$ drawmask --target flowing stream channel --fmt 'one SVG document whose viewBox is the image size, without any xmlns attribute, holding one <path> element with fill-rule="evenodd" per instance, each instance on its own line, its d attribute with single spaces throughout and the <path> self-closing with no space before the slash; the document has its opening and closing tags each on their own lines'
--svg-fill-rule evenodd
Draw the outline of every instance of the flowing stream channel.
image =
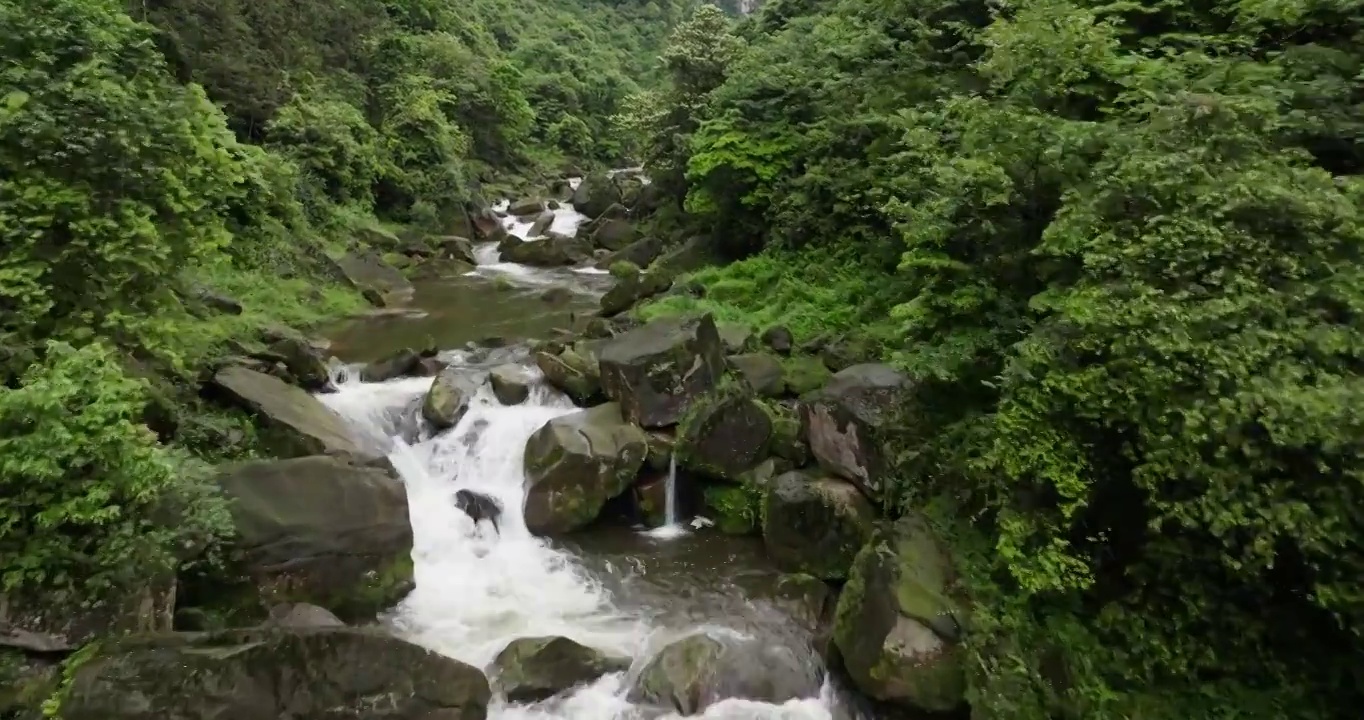
<svg viewBox="0 0 1364 720">
<path fill-rule="evenodd" d="M 537 704 L 511 704 L 496 696 L 488 716 L 493 720 L 648 720 L 674 716 L 626 700 L 631 680 L 663 642 L 697 631 L 738 633 L 795 653 L 811 679 L 809 696 L 778 705 L 731 698 L 709 706 L 700 717 L 724 720 L 855 720 L 862 717 L 824 671 L 808 630 L 778 598 L 777 573 L 764 558 L 760 540 L 725 536 L 708 529 L 651 533 L 628 527 L 593 528 L 561 541 L 535 537 L 527 529 L 520 511 L 524 500 L 522 455 L 527 438 L 550 419 L 576 410 L 566 397 L 543 382 L 529 358 L 527 338 L 561 317 L 545 311 L 537 295 L 550 285 L 568 288 L 590 308 L 604 289 L 599 274 L 585 269 L 540 269 L 501 262 L 492 243 L 478 248 L 479 266 L 465 275 L 440 279 L 417 291 L 418 313 L 362 321 L 341 331 L 336 349 L 347 362 L 370 359 L 415 336 L 467 339 L 496 335 L 507 340 L 497 349 L 464 343 L 441 353 L 441 358 L 466 375 L 470 387 L 478 387 L 466 415 L 452 428 L 434 435 L 421 421 L 420 404 L 433 379 L 404 378 L 381 383 L 362 383 L 357 372 L 337 372 L 338 390 L 318 397 L 348 422 L 360 440 L 385 450 L 406 484 L 414 539 L 415 589 L 386 619 L 399 636 L 485 670 L 510 641 L 522 637 L 561 635 L 591 647 L 633 658 L 633 667 Z M 501 406 L 483 380 L 492 368 L 509 363 L 521 365 L 533 385 L 529 399 L 518 406 Z M 495 497 L 505 509 L 498 532 L 475 524 L 452 503 L 456 489 L 467 488 Z M 566 204 L 556 212 L 555 232 L 574 232 L 584 218 Z M 506 217 L 503 226 L 523 237 L 528 224 Z M 470 304 L 457 312 L 446 305 L 452 301 Z M 452 321 L 461 325 L 456 333 L 441 326 Z M 515 287 L 492 281 L 502 275 Z"/>
</svg>

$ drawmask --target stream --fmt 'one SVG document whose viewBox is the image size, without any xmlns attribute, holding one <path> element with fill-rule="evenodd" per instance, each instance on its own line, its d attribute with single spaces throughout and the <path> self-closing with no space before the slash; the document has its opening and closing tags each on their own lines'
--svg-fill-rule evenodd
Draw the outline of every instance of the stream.
<svg viewBox="0 0 1364 720">
<path fill-rule="evenodd" d="M 477 247 L 478 267 L 466 274 L 418 283 L 411 313 L 355 320 L 335 332 L 333 350 L 346 364 L 368 361 L 405 346 L 421 346 L 434 339 L 442 357 L 480 387 L 458 425 L 436 435 L 421 427 L 419 405 L 433 378 L 403 378 L 381 383 L 360 382 L 358 372 L 337 373 L 338 391 L 317 396 L 348 421 L 359 439 L 386 452 L 406 484 L 414 539 L 415 590 L 385 619 L 399 636 L 485 670 L 507 643 L 519 637 L 561 635 L 594 648 L 634 658 L 632 667 L 543 702 L 512 705 L 496 695 L 488 713 L 491 720 L 647 720 L 675 717 L 625 700 L 631 678 L 664 642 L 698 630 L 740 633 L 795 653 L 819 692 L 779 705 L 730 698 L 712 705 L 699 717 L 721 720 L 855 720 L 866 717 L 825 673 L 809 632 L 779 599 L 776 569 L 766 560 L 760 539 L 727 536 L 708 529 L 652 534 L 635 527 L 594 527 L 563 539 L 545 539 L 530 534 L 519 511 L 524 500 L 522 458 L 525 441 L 549 419 L 577 410 L 566 397 L 543 382 L 529 358 L 529 340 L 568 323 L 569 314 L 594 309 L 610 278 L 587 268 L 542 269 L 501 262 L 493 242 Z M 501 406 L 483 380 L 493 367 L 518 362 L 534 381 L 529 399 L 516 406 Z M 506 507 L 497 533 L 478 528 L 452 501 L 460 487 L 486 493 Z M 585 218 L 565 203 L 557 212 L 553 230 L 571 234 Z M 539 297 L 549 287 L 569 289 L 569 301 L 554 306 Z M 524 239 L 529 224 L 507 216 L 503 226 Z"/>
</svg>

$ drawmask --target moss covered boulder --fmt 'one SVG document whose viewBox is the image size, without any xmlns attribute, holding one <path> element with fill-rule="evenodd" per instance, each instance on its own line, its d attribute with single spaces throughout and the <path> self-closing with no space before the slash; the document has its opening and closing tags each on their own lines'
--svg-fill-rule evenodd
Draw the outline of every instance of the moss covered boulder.
<svg viewBox="0 0 1364 720">
<path fill-rule="evenodd" d="M 544 375 L 546 382 L 565 393 L 578 404 L 586 404 L 600 395 L 602 387 L 598 367 L 591 359 L 580 354 L 573 348 L 565 348 L 556 354 L 545 351 L 538 351 L 532 356 L 536 365 Z"/>
<path fill-rule="evenodd" d="M 647 463 L 650 468 L 657 471 L 667 470 L 672 461 L 676 443 L 676 438 L 674 432 L 654 430 L 646 433 L 648 445 L 648 452 Z"/>
<path fill-rule="evenodd" d="M 310 394 L 275 377 L 243 367 L 232 365 L 219 370 L 212 379 L 212 385 L 221 396 L 253 413 L 260 425 L 260 440 L 267 450 L 281 457 L 294 457 L 321 454 L 377 459 L 381 453 L 360 446 L 354 439 L 346 421 Z"/>
<path fill-rule="evenodd" d="M 229 593 L 200 592 L 208 601 L 235 602 L 235 609 L 247 617 L 279 603 L 308 602 L 328 609 L 347 621 L 366 620 L 400 600 L 412 586 L 412 539 L 404 484 L 390 472 L 382 469 L 353 465 L 337 458 L 318 456 L 286 460 L 247 462 L 225 468 L 218 482 L 229 501 L 236 533 L 236 550 L 244 583 L 238 600 Z"/>
<path fill-rule="evenodd" d="M 266 628 L 217 634 L 181 634 L 131 637 L 103 648 L 74 672 L 59 709 L 63 720 L 206 720 L 291 718 L 297 720 L 329 720 L 335 718 L 363 718 L 371 720 L 484 720 L 491 694 L 487 680 L 478 669 L 375 630 L 343 628 Z"/>
<path fill-rule="evenodd" d="M 412 285 L 401 271 L 385 261 L 379 253 L 371 251 L 349 253 L 335 260 L 335 266 L 340 275 L 353 287 L 364 295 L 371 303 L 381 307 L 390 307 L 410 301 L 415 291 Z"/>
<path fill-rule="evenodd" d="M 909 378 L 889 366 L 877 364 L 864 364 L 850 367 L 838 372 L 821 388 L 802 397 L 801 416 L 804 433 L 820 466 L 827 471 L 854 482 L 871 498 L 880 500 L 886 480 L 894 465 L 896 453 L 907 448 L 903 447 L 910 434 L 905 411 L 911 399 Z"/>
<path fill-rule="evenodd" d="M 858 554 L 836 610 L 834 638 L 848 673 L 860 690 L 874 698 L 922 711 L 945 712 L 961 707 L 966 687 L 963 652 L 958 642 L 965 622 L 961 606 L 953 596 L 954 578 L 950 558 L 944 546 L 923 518 L 912 515 L 880 528 Z"/>
<path fill-rule="evenodd" d="M 708 633 L 695 633 L 670 642 L 649 660 L 636 678 L 627 695 L 631 701 L 665 708 L 685 716 L 697 714 L 716 702 L 731 698 L 738 698 L 779 704 L 795 698 L 817 696 L 822 682 L 822 669 L 808 654 L 763 640 Z"/>
<path fill-rule="evenodd" d="M 600 269 L 608 269 L 613 265 L 620 262 L 629 262 L 641 268 L 646 268 L 663 253 L 663 241 L 657 237 L 646 237 L 634 241 L 622 248 L 607 255 L 596 263 L 596 267 Z"/>
<path fill-rule="evenodd" d="M 633 224 L 624 219 L 614 218 L 606 218 L 596 224 L 592 232 L 592 242 L 595 247 L 613 251 L 621 250 L 632 242 L 636 240 L 638 234 Z"/>
<path fill-rule="evenodd" d="M 571 199 L 576 210 L 590 218 L 595 218 L 607 212 L 612 205 L 619 204 L 622 199 L 620 189 L 605 172 L 595 172 L 586 175 L 575 190 Z"/>
<path fill-rule="evenodd" d="M 573 687 L 591 682 L 606 674 L 628 670 L 630 663 L 629 657 L 612 656 L 563 637 L 551 636 L 519 638 L 513 641 L 494 660 L 496 684 L 511 702 L 534 702 L 543 700 Z"/>
<path fill-rule="evenodd" d="M 799 396 L 815 391 L 823 387 L 832 378 L 832 373 L 818 357 L 810 355 L 793 355 L 782 360 L 784 372 L 783 376 L 789 392 L 794 395 Z"/>
<path fill-rule="evenodd" d="M 605 293 L 600 301 L 601 314 L 606 317 L 614 316 L 631 308 L 644 300 L 655 296 L 669 289 L 672 280 L 664 274 L 656 272 L 641 272 L 637 271 L 618 278 L 616 284 Z"/>
<path fill-rule="evenodd" d="M 603 390 L 608 397 L 619 402 L 628 420 L 647 428 L 665 427 L 678 423 L 697 400 L 717 387 L 725 371 L 723 350 L 712 316 L 708 314 L 698 317 L 680 317 L 660 319 L 621 334 L 604 342 L 598 355 Z"/>
<path fill-rule="evenodd" d="M 740 474 L 754 467 L 766 456 L 772 429 L 770 416 L 743 386 L 727 388 L 704 397 L 697 401 L 679 426 L 677 452 L 681 466 L 711 477 L 737 480 Z"/>
<path fill-rule="evenodd" d="M 556 267 L 576 264 L 592 257 L 592 249 L 589 240 L 572 236 L 550 233 L 549 235 L 530 240 L 524 240 L 515 236 L 508 236 L 498 244 L 498 249 L 502 260 L 522 264 L 543 267 Z"/>
<path fill-rule="evenodd" d="M 768 554 L 783 570 L 808 574 L 826 580 L 845 579 L 856 554 L 870 536 L 876 515 L 873 507 L 855 486 L 841 479 L 811 475 L 797 470 L 776 477 L 766 495 L 763 512 L 763 535 Z"/>
<path fill-rule="evenodd" d="M 526 496 L 524 510 L 527 527 L 536 534 L 564 533 L 581 528 L 595 519 L 607 501 L 623 493 L 635 478 L 647 455 L 647 442 L 643 430 L 623 419 L 619 404 L 606 404 L 551 419 L 529 438 L 524 453 Z"/>
<path fill-rule="evenodd" d="M 794 401 L 767 401 L 764 406 L 772 420 L 773 430 L 769 448 L 773 455 L 786 461 L 792 467 L 803 467 L 810 463 L 811 453 L 801 425 L 799 403 Z"/>
<path fill-rule="evenodd" d="M 468 411 L 473 392 L 466 374 L 455 366 L 444 370 L 436 377 L 422 402 L 422 416 L 437 429 L 447 429 L 455 426 Z"/>
</svg>

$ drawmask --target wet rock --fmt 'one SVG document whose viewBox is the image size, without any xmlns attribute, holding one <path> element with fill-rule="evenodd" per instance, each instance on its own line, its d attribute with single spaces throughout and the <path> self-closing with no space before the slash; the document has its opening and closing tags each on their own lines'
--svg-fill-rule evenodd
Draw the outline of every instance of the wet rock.
<svg viewBox="0 0 1364 720">
<path fill-rule="evenodd" d="M 335 265 L 346 280 L 377 307 L 390 307 L 408 302 L 414 293 L 414 288 L 401 272 L 384 261 L 380 255 L 371 251 L 347 253 L 335 261 Z"/>
<path fill-rule="evenodd" d="M 546 205 L 544 201 L 536 198 L 524 198 L 511 204 L 508 210 L 509 214 L 520 217 L 533 216 L 540 214 L 546 210 Z"/>
<path fill-rule="evenodd" d="M 620 190 L 605 173 L 595 172 L 585 176 L 572 196 L 572 202 L 578 211 L 590 218 L 595 218 L 603 214 L 614 204 L 618 204 L 621 199 Z"/>
<path fill-rule="evenodd" d="M 275 606 L 270 609 L 267 625 L 290 628 L 312 628 L 341 627 L 346 624 L 330 611 L 319 606 L 306 603 L 288 603 Z"/>
<path fill-rule="evenodd" d="M 893 448 L 906 432 L 903 414 L 910 400 L 908 377 L 888 366 L 873 363 L 848 368 L 834 375 L 824 387 L 803 397 L 801 407 L 802 425 L 814 455 L 823 469 L 854 482 L 871 498 L 879 500 L 884 483 L 893 463 Z"/>
<path fill-rule="evenodd" d="M 650 272 L 630 274 L 618 279 L 615 285 L 605 293 L 600 301 L 601 312 L 603 316 L 612 316 L 628 310 L 640 302 L 666 291 L 671 284 L 671 280 L 662 274 Z"/>
<path fill-rule="evenodd" d="M 711 314 L 698 317 L 667 318 L 654 321 L 605 341 L 599 356 L 602 387 L 609 398 L 619 401 L 628 420 L 647 428 L 665 427 L 679 422 L 696 400 L 716 387 L 725 370 L 721 344 Z"/>
<path fill-rule="evenodd" d="M 797 573 L 786 573 L 779 578 L 775 595 L 780 604 L 799 622 L 809 630 L 816 631 L 827 621 L 831 620 L 834 607 L 835 594 L 826 582 L 809 574 Z"/>
<path fill-rule="evenodd" d="M 663 248 L 662 241 L 655 237 L 647 237 L 633 241 L 628 245 L 616 251 L 607 253 L 604 257 L 598 260 L 595 266 L 599 269 L 608 269 L 613 265 L 619 262 L 629 262 L 641 268 L 647 268 L 662 252 Z"/>
<path fill-rule="evenodd" d="M 633 224 L 623 219 L 608 218 L 602 221 L 596 225 L 592 232 L 592 243 L 597 247 L 615 251 L 623 249 L 637 238 L 638 234 Z"/>
<path fill-rule="evenodd" d="M 762 342 L 771 349 L 776 352 L 783 355 L 787 355 L 791 353 L 793 345 L 793 338 L 791 332 L 783 326 L 774 326 L 767 329 L 762 335 Z"/>
<path fill-rule="evenodd" d="M 472 241 L 464 237 L 458 236 L 436 236 L 428 239 L 431 244 L 438 249 L 440 256 L 450 260 L 456 260 L 473 265 L 477 264 Z"/>
<path fill-rule="evenodd" d="M 551 210 L 546 210 L 536 215 L 534 220 L 527 233 L 527 237 L 539 237 L 546 233 L 552 225 L 556 214 Z"/>
<path fill-rule="evenodd" d="M 510 364 L 497 367 L 489 373 L 489 382 L 494 395 L 502 405 L 518 405 L 529 397 L 529 378 L 525 371 L 519 366 Z"/>
<path fill-rule="evenodd" d="M 235 553 L 240 559 L 243 584 L 230 590 L 205 594 L 216 595 L 211 600 L 236 607 L 221 607 L 224 612 L 251 613 L 277 604 L 304 602 L 324 607 L 345 619 L 363 621 L 392 605 L 410 589 L 412 539 L 404 484 L 391 472 L 381 468 L 357 466 L 335 458 L 316 456 L 288 460 L 247 462 L 226 467 L 217 482 L 229 500 L 236 534 Z"/>
<path fill-rule="evenodd" d="M 722 262 L 723 256 L 717 251 L 717 243 L 710 236 L 694 236 L 686 239 L 683 243 L 660 256 L 653 264 L 653 268 L 672 277 L 697 271 L 707 266 Z"/>
<path fill-rule="evenodd" d="M 485 676 L 477 669 L 375 630 L 346 628 L 287 629 L 265 628 L 216 634 L 185 634 L 133 637 L 111 644 L 75 671 L 60 709 L 63 720 L 201 720 L 291 718 L 306 720 L 361 718 L 368 720 L 426 720 L 434 716 L 450 720 L 484 720 L 491 693 Z"/>
<path fill-rule="evenodd" d="M 799 413 L 799 403 L 794 401 L 778 401 L 767 406 L 771 412 L 773 431 L 769 447 L 773 455 L 788 462 L 791 467 L 804 467 L 810 463 L 811 453 L 802 430 Z"/>
<path fill-rule="evenodd" d="M 786 389 L 785 374 L 781 363 L 774 356 L 764 353 L 753 353 L 749 354 L 732 355 L 727 358 L 728 365 L 737 372 L 754 392 L 763 397 L 775 398 L 783 395 Z"/>
<path fill-rule="evenodd" d="M 360 374 L 361 379 L 366 382 L 384 382 L 405 376 L 414 375 L 417 368 L 422 358 L 422 354 L 410 348 L 404 348 L 378 360 L 368 363 L 361 369 Z"/>
<path fill-rule="evenodd" d="M 666 470 L 670 465 L 676 442 L 675 434 L 670 431 L 650 431 L 646 433 L 648 448 L 647 465 L 654 470 Z"/>
<path fill-rule="evenodd" d="M 667 519 L 668 476 L 666 468 L 638 482 L 630 489 L 633 496 L 636 520 L 651 529 L 666 525 Z"/>
<path fill-rule="evenodd" d="M 532 357 L 550 385 L 557 388 L 567 394 L 578 404 L 586 404 L 601 394 L 601 380 L 598 369 L 589 359 L 583 357 L 572 348 L 566 348 L 557 355 L 546 352 L 538 352 Z"/>
<path fill-rule="evenodd" d="M 257 416 L 261 424 L 260 441 L 272 453 L 281 457 L 298 457 L 308 455 L 346 455 L 368 459 L 377 458 L 377 454 L 361 448 L 352 438 L 350 430 L 344 420 L 311 395 L 274 377 L 242 367 L 230 366 L 217 371 L 212 380 L 213 386 Z"/>
<path fill-rule="evenodd" d="M 436 357 L 425 357 L 420 359 L 412 371 L 412 375 L 419 377 L 433 377 L 437 375 L 446 368 L 447 364 Z"/>
<path fill-rule="evenodd" d="M 684 716 L 697 714 L 720 700 L 738 698 L 779 704 L 791 699 L 816 696 L 823 680 L 817 666 L 788 648 L 757 639 L 749 640 L 696 633 L 671 642 L 649 660 L 628 692 L 628 700 L 669 708 Z"/>
<path fill-rule="evenodd" d="M 784 473 L 774 480 L 765 500 L 763 515 L 763 535 L 768 554 L 783 570 L 806 573 L 827 580 L 846 578 L 854 557 L 870 535 L 876 517 L 874 508 L 855 486 L 840 479 L 812 476 L 800 471 Z"/>
<path fill-rule="evenodd" d="M 456 426 L 467 412 L 473 393 L 466 386 L 468 382 L 465 378 L 465 374 L 457 368 L 452 367 L 441 372 L 433 382 L 423 401 L 422 416 L 437 429 L 447 429 Z"/>
<path fill-rule="evenodd" d="M 680 464 L 687 468 L 711 477 L 736 480 L 740 474 L 757 465 L 766 455 L 772 428 L 768 414 L 743 388 L 718 392 L 697 400 L 679 426 L 677 452 Z"/>
<path fill-rule="evenodd" d="M 524 455 L 526 481 L 525 519 L 529 529 L 538 534 L 564 533 L 583 527 L 596 518 L 606 501 L 626 491 L 643 463 L 647 452 L 644 433 L 622 417 L 620 405 L 608 403 L 597 407 L 554 418 L 534 433 L 527 443 Z"/>
<path fill-rule="evenodd" d="M 46 594 L 0 594 L 0 679 L 3 679 L 5 656 L 58 660 L 89 642 L 105 636 L 125 633 L 169 631 L 173 625 L 177 583 L 173 575 L 162 578 L 147 578 L 131 586 L 110 590 L 106 599 L 99 603 L 87 603 L 80 597 L 66 599 Z M 0 697 L 4 696 L 5 686 L 0 682 Z"/>
<path fill-rule="evenodd" d="M 552 234 L 533 240 L 522 240 L 512 235 L 499 244 L 499 251 L 504 261 L 542 267 L 553 267 L 577 264 L 591 257 L 591 248 L 588 240 L 572 236 Z"/>
<path fill-rule="evenodd" d="M 544 700 L 570 688 L 589 683 L 606 674 L 628 670 L 630 658 L 612 657 L 562 636 L 518 638 L 512 641 L 494 660 L 498 687 L 511 702 L 535 702 Z"/>
<path fill-rule="evenodd" d="M 775 460 L 768 459 L 740 475 L 737 483 L 716 483 L 705 486 L 704 497 L 707 509 L 717 529 L 726 534 L 737 535 L 749 535 L 760 534 L 762 511 L 766 495 L 778 470 Z"/>
<path fill-rule="evenodd" d="M 304 338 L 297 336 L 281 337 L 270 345 L 270 350 L 280 356 L 289 374 L 300 387 L 312 391 L 318 391 L 330 386 L 330 377 L 326 361 L 321 351 Z"/>
<path fill-rule="evenodd" d="M 965 682 L 964 659 L 959 643 L 967 619 L 954 593 L 954 573 L 946 549 L 923 518 L 912 514 L 879 529 L 857 555 L 848 582 L 838 601 L 833 636 L 848 673 L 858 688 L 871 697 L 921 711 L 944 712 L 954 710 L 964 704 Z"/>
<path fill-rule="evenodd" d="M 27 656 L 19 652 L 6 651 L 0 647 L 0 716 L 12 720 L 44 720 L 43 703 L 58 690 L 62 681 L 61 666 L 55 658 L 44 658 Z"/>
</svg>

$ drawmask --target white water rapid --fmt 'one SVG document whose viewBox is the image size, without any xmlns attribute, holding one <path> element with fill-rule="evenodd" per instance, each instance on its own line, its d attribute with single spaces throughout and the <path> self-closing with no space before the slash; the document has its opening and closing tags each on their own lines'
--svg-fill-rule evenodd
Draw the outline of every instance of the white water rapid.
<svg viewBox="0 0 1364 720">
<path fill-rule="evenodd" d="M 503 350 L 476 364 L 464 365 L 469 383 L 478 387 L 467 413 L 454 428 L 410 445 L 398 438 L 405 424 L 419 422 L 418 404 L 431 383 L 431 378 L 407 378 L 381 383 L 364 383 L 353 370 L 338 379 L 338 392 L 318 395 L 333 410 L 348 420 L 361 440 L 386 445 L 392 463 L 406 483 L 414 537 L 415 589 L 394 611 L 389 622 L 398 634 L 430 649 L 485 669 L 510 640 L 528 636 L 563 635 L 589 646 L 635 657 L 635 673 L 660 641 L 703 625 L 727 624 L 727 617 L 710 618 L 690 626 L 670 626 L 638 607 L 628 610 L 574 556 L 529 533 L 522 518 L 523 484 L 522 453 L 528 436 L 550 419 L 575 410 L 569 400 L 543 383 L 534 366 L 526 366 L 527 375 L 537 379 L 527 402 L 513 406 L 501 406 L 483 380 L 489 367 L 511 360 L 522 351 Z M 626 702 L 629 673 L 617 673 L 551 700 L 529 705 L 512 705 L 496 697 L 488 718 L 492 720 L 640 720 L 673 717 Z M 821 695 L 777 705 L 733 699 L 711 705 L 700 717 L 716 720 L 828 720 L 848 718 L 827 681 Z M 453 504 L 453 493 L 463 487 L 495 497 L 504 507 L 498 535 L 486 522 L 479 528 Z M 459 365 L 470 359 L 462 353 L 445 353 L 441 358 Z M 628 574 L 626 568 L 608 566 L 611 575 Z"/>
</svg>

